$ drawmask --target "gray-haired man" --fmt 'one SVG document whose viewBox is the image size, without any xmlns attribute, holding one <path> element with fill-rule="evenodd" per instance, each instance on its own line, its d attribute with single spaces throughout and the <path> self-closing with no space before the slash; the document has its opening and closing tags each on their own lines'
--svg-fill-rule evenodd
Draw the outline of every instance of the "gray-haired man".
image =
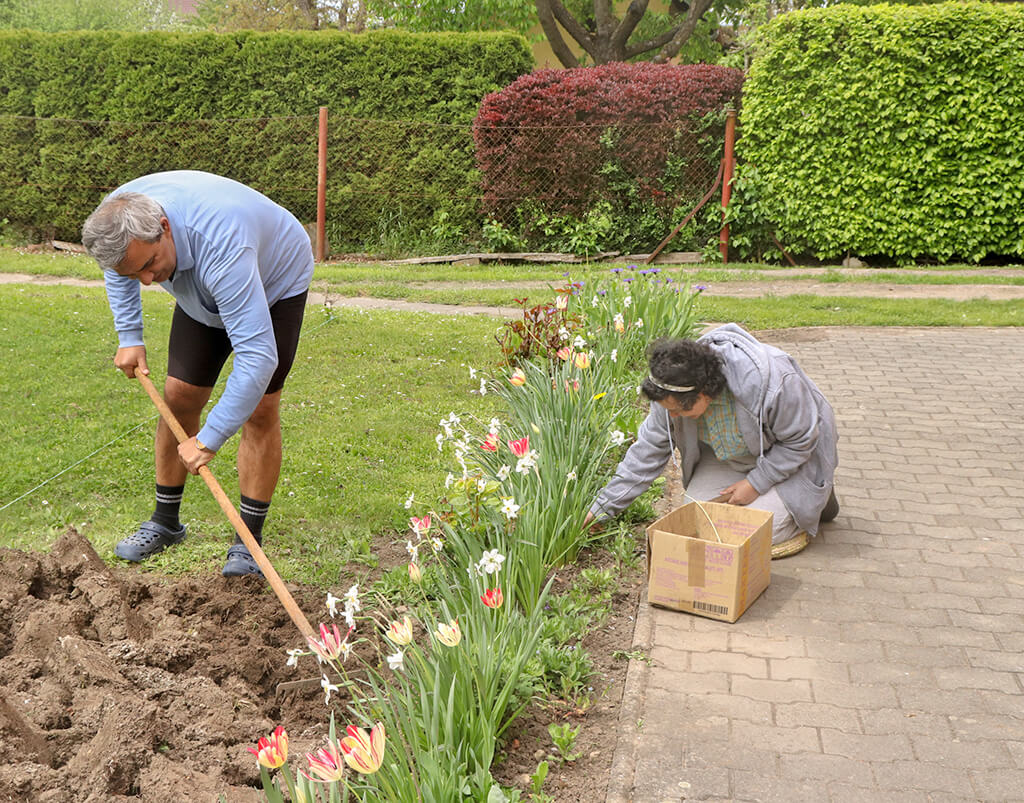
<svg viewBox="0 0 1024 803">
<path fill-rule="evenodd" d="M 180 445 L 163 420 L 158 425 L 155 442 L 156 508 L 152 517 L 115 547 L 117 556 L 138 562 L 185 538 L 186 530 L 178 515 L 187 473 L 197 473 L 239 429 L 238 467 L 242 517 L 258 541 L 280 471 L 282 448 L 279 410 L 281 391 L 295 355 L 313 263 L 310 239 L 294 216 L 258 192 L 230 179 L 195 171 L 173 171 L 141 177 L 118 188 L 100 204 L 83 225 L 82 242 L 104 270 L 107 293 L 119 339 L 114 365 L 129 377 L 149 373 L 144 346 L 140 285 L 158 283 L 176 298 L 170 336 L 164 398 L 190 437 Z M 225 577 L 259 573 L 260 569 L 236 536 L 223 570 Z M 225 361 L 232 350 L 236 357 L 223 394 L 200 425 L 200 418 Z"/>
</svg>

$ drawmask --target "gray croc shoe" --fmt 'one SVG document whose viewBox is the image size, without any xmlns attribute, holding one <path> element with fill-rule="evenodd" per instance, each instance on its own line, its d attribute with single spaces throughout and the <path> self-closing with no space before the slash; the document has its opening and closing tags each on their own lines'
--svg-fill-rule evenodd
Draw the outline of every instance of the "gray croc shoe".
<svg viewBox="0 0 1024 803">
<path fill-rule="evenodd" d="M 142 523 L 136 532 L 119 542 L 115 548 L 115 554 L 122 559 L 134 562 L 139 562 L 162 551 L 166 548 L 184 540 L 186 536 L 186 525 L 181 524 L 179 529 L 173 530 L 161 524 L 150 520 Z"/>
<path fill-rule="evenodd" d="M 262 572 L 247 547 L 243 544 L 235 544 L 228 549 L 227 559 L 221 574 L 226 577 L 236 577 L 254 574 L 262 576 Z"/>
</svg>

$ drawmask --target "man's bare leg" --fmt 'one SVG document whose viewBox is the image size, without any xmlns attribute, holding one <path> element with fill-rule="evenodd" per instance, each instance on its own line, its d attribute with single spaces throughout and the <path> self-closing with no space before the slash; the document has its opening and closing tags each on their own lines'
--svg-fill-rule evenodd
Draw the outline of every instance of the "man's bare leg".
<svg viewBox="0 0 1024 803">
<path fill-rule="evenodd" d="M 212 388 L 193 385 L 172 377 L 166 377 L 164 388 L 164 397 L 168 406 L 189 437 L 198 434 L 201 413 L 212 392 Z M 178 442 L 170 427 L 161 419 L 157 428 L 155 443 L 156 481 L 159 485 L 172 486 L 184 485 L 188 472 L 179 458 L 177 448 Z"/>
<path fill-rule="evenodd" d="M 136 532 L 119 542 L 115 548 L 115 554 L 124 559 L 135 562 L 143 560 L 184 539 L 186 531 L 177 516 L 187 472 L 177 454 L 177 440 L 170 428 L 161 418 L 156 431 L 154 449 L 157 505 L 152 517 L 140 525 Z M 211 393 L 213 388 L 195 386 L 169 376 L 164 385 L 164 397 L 170 409 L 187 433 L 193 435 L 198 431 L 200 414 Z"/>
<path fill-rule="evenodd" d="M 242 428 L 238 454 L 239 487 L 242 495 L 269 503 L 278 482 L 282 460 L 282 440 L 280 420 L 280 408 L 281 390 L 263 396 L 258 406 Z"/>
<path fill-rule="evenodd" d="M 238 461 L 241 517 L 255 539 L 262 544 L 262 529 L 279 476 L 282 459 L 282 441 L 280 423 L 280 391 L 264 395 L 254 412 L 243 426 L 239 444 Z M 228 577 L 259 573 L 259 568 L 245 546 L 239 544 L 236 536 L 236 544 L 229 548 L 223 574 Z"/>
</svg>

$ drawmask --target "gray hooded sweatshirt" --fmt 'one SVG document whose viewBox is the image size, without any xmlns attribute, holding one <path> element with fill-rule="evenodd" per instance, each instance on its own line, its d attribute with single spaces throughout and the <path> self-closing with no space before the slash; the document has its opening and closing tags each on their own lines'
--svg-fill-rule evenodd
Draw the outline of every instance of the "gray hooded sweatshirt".
<svg viewBox="0 0 1024 803">
<path fill-rule="evenodd" d="M 726 324 L 698 338 L 712 348 L 722 359 L 726 382 L 735 398 L 738 425 L 749 453 L 756 456 L 756 464 L 745 477 L 760 495 L 774 487 L 798 526 L 812 535 L 817 533 L 820 515 L 829 498 L 838 461 L 836 425 L 833 410 L 816 385 L 786 352 L 761 342 L 735 324 Z M 679 448 L 683 483 L 688 485 L 700 456 L 696 422 L 686 417 L 671 418 L 665 408 L 653 401 L 648 415 L 639 428 L 636 440 L 620 463 L 612 480 L 601 490 L 590 510 L 595 517 L 612 516 L 623 510 L 662 473 L 675 448 Z"/>
</svg>

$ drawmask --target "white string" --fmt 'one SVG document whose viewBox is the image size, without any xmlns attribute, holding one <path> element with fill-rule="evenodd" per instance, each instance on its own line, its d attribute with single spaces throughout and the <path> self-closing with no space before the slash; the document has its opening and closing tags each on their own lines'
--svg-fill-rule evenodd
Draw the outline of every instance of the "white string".
<svg viewBox="0 0 1024 803">
<path fill-rule="evenodd" d="M 56 474 L 14 499 L 0 507 L 1 511 L 33 493 L 92 457 L 107 447 L 138 429 L 148 424 L 160 415 L 156 415 L 117 436 L 73 464 L 66 467 Z"/>
<path fill-rule="evenodd" d="M 704 514 L 712 528 L 716 538 L 719 543 L 723 543 L 714 522 L 704 507 L 701 500 L 698 500 L 688 494 L 684 491 L 683 494 L 684 499 L 687 498 L 691 499 Z"/>
</svg>

